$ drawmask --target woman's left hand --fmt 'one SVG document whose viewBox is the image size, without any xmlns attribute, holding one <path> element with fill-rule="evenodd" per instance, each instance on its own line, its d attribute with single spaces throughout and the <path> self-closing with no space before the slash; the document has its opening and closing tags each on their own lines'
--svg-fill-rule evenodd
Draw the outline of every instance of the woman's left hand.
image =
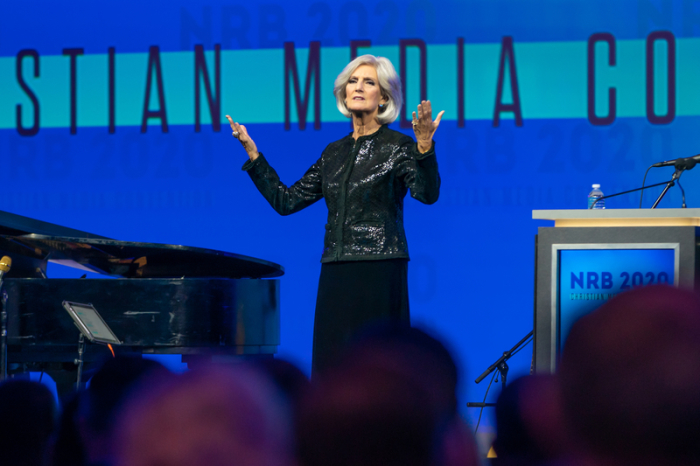
<svg viewBox="0 0 700 466">
<path fill-rule="evenodd" d="M 430 101 L 426 101 L 422 101 L 417 107 L 417 114 L 413 111 L 413 129 L 416 137 L 418 149 L 420 153 L 424 153 L 431 149 L 433 136 L 439 125 L 444 112 L 444 111 L 439 112 L 434 122 L 432 119 L 432 109 Z"/>
</svg>

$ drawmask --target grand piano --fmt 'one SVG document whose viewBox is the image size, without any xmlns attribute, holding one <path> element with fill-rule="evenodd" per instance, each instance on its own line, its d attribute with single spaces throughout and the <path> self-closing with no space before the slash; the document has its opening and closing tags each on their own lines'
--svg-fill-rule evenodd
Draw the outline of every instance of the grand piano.
<svg viewBox="0 0 700 466">
<path fill-rule="evenodd" d="M 279 280 L 273 279 L 284 274 L 282 266 L 267 261 L 226 252 L 185 246 L 120 241 L 5 212 L 0 211 L 0 254 L 12 257 L 12 268 L 4 277 L 5 308 L 7 317 L 7 355 L 9 374 L 40 370 L 49 373 L 56 382 L 59 392 L 67 391 L 75 381 L 76 363 L 79 333 L 71 318 L 61 305 L 63 301 L 92 303 L 124 345 L 113 347 L 117 353 L 158 354 L 182 354 L 184 362 L 244 355 L 250 357 L 273 355 L 279 343 Z M 64 279 L 47 277 L 47 262 L 55 263 L 100 274 L 106 278 Z M 84 355 L 86 369 L 109 354 L 109 349 L 100 345 L 88 345 Z"/>
</svg>

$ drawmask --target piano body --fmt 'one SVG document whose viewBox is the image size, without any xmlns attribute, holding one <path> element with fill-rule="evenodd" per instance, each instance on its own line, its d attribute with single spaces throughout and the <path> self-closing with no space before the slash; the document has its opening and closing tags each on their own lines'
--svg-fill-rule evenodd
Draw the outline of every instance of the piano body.
<svg viewBox="0 0 700 466">
<path fill-rule="evenodd" d="M 79 331 L 60 303 L 64 301 L 92 303 L 123 344 L 113 348 L 120 353 L 161 354 L 182 354 L 184 361 L 239 355 L 273 355 L 279 343 L 279 280 L 270 279 L 284 274 L 282 266 L 267 261 L 226 252 L 183 246 L 119 241 L 0 211 L 0 254 L 12 257 L 12 267 L 3 280 L 6 295 L 8 372 L 45 371 L 56 381 L 60 393 L 69 389 L 75 378 Z M 105 275 L 105 279 L 53 279 L 46 276 L 48 261 Z M 87 345 L 85 356 L 86 367 L 109 355 L 109 349 L 100 345 Z"/>
</svg>

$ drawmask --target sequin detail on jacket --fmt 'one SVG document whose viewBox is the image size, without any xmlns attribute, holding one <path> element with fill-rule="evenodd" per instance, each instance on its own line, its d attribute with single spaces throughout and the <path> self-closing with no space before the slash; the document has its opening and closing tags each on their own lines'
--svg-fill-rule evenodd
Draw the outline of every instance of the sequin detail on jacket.
<svg viewBox="0 0 700 466">
<path fill-rule="evenodd" d="M 327 146 L 320 158 L 299 181 L 288 187 L 281 182 L 278 175 L 261 153 L 254 162 L 247 161 L 243 167 L 267 201 L 281 215 L 292 214 L 324 198 L 329 209 L 321 262 L 392 259 L 409 257 L 403 221 L 403 201 L 409 189 L 413 198 L 427 204 L 435 203 L 439 197 L 440 180 L 434 147 L 424 154 L 419 153 L 412 138 L 383 125 L 376 133 L 354 140 L 350 135 Z"/>
</svg>

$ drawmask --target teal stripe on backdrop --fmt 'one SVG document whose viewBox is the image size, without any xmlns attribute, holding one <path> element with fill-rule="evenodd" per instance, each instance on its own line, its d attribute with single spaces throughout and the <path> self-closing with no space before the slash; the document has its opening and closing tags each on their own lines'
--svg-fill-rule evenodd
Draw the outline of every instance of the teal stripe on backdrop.
<svg viewBox="0 0 700 466">
<path fill-rule="evenodd" d="M 519 89 L 524 119 L 586 118 L 587 44 L 582 41 L 515 43 L 515 57 Z M 231 114 L 239 121 L 249 123 L 280 123 L 284 121 L 284 53 L 282 49 L 222 51 L 222 112 Z M 645 40 L 617 41 L 617 65 L 609 68 L 607 44 L 596 44 L 596 114 L 605 115 L 608 107 L 607 87 L 617 87 L 617 117 L 644 117 L 646 113 L 646 75 Z M 45 127 L 69 127 L 69 56 L 40 56 L 40 77 L 33 78 L 33 60 L 25 59 L 23 63 L 23 77 L 40 101 L 40 126 Z M 493 119 L 501 44 L 465 44 L 465 106 L 467 120 Z M 91 54 L 77 57 L 78 108 L 78 127 L 108 126 L 108 54 Z M 162 52 L 161 58 L 168 123 L 172 125 L 194 125 L 194 52 Z M 148 53 L 116 55 L 116 122 L 118 126 L 141 125 L 148 59 Z M 457 115 L 456 45 L 428 45 L 428 96 L 440 110 L 444 108 L 446 120 L 455 120 Z M 696 90 L 700 77 L 700 39 L 677 39 L 677 116 L 700 115 L 700 93 Z M 33 111 L 30 101 L 15 79 L 15 57 L 0 57 L 0 129 L 15 129 L 15 105 L 23 105 L 23 126 L 31 126 Z M 323 122 L 339 122 L 345 119 L 336 109 L 332 90 L 335 77 L 349 60 L 349 49 L 343 48 L 321 48 L 321 117 Z M 656 113 L 664 114 L 667 108 L 666 45 L 662 41 L 655 44 Z M 408 113 L 419 101 L 418 51 L 414 48 L 408 48 Z M 388 57 L 398 67 L 398 46 L 361 48 L 361 53 L 365 52 Z M 297 48 L 297 64 L 303 92 L 309 48 Z M 202 92 L 202 123 L 210 124 L 208 107 Z M 213 51 L 207 51 L 206 56 L 209 73 L 213 76 Z M 153 80 L 150 109 L 159 108 Z M 506 80 L 504 102 L 511 102 L 510 89 Z M 313 121 L 313 97 L 311 97 L 307 121 Z M 295 103 L 292 97 L 292 121 L 297 122 Z M 152 118 L 148 125 L 157 127 L 161 122 Z M 512 118 L 512 114 L 504 114 L 501 118 Z"/>
</svg>

